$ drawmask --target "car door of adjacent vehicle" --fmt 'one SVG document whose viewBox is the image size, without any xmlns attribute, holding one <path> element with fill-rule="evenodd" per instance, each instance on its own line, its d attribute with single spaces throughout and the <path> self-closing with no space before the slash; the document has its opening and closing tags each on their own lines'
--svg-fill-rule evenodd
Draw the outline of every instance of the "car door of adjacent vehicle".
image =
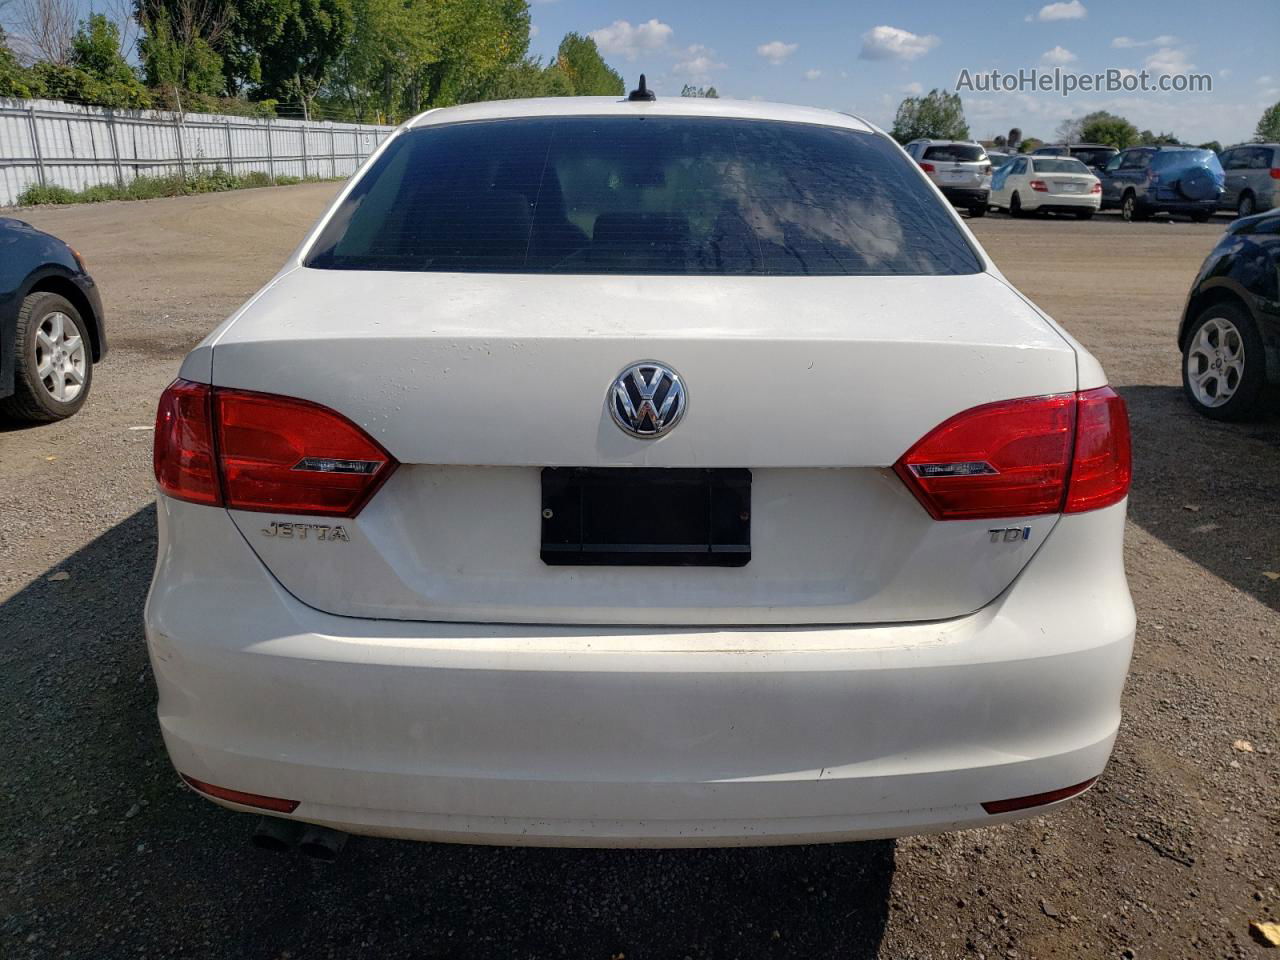
<svg viewBox="0 0 1280 960">
<path fill-rule="evenodd" d="M 1224 190 L 1220 203 L 1223 208 L 1235 209 L 1242 188 L 1246 181 L 1247 153 L 1249 148 L 1241 148 L 1226 151 L 1220 155 L 1220 162 L 1223 168 L 1225 176 L 1224 183 Z"/>
<path fill-rule="evenodd" d="M 1100 173 L 1103 185 L 1103 205 L 1109 207 L 1119 206 L 1122 193 L 1121 167 L 1125 160 L 1128 152 L 1121 152 L 1111 159 Z"/>
<path fill-rule="evenodd" d="M 1025 160 L 1015 159 L 1010 159 L 996 169 L 992 176 L 991 195 L 991 201 L 995 206 L 1007 207 L 1010 201 L 1012 185 L 1010 181 L 1016 168 L 1021 164 L 1025 167 Z"/>
<path fill-rule="evenodd" d="M 1241 189 L 1250 189 L 1255 197 L 1256 209 L 1267 209 L 1268 198 L 1273 191 L 1271 170 L 1275 163 L 1273 156 L 1276 151 L 1270 147 L 1261 146 L 1246 148 L 1242 151 L 1247 153 L 1243 169 L 1239 171 L 1241 175 Z"/>
</svg>

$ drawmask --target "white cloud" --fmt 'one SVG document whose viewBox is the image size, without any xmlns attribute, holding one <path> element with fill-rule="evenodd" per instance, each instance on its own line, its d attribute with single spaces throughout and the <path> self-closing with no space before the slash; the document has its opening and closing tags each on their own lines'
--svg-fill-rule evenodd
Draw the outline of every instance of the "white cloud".
<svg viewBox="0 0 1280 960">
<path fill-rule="evenodd" d="M 616 20 L 610 25 L 590 32 L 589 36 L 594 39 L 601 52 L 620 55 L 629 60 L 635 60 L 640 54 L 659 50 L 667 44 L 673 32 L 672 26 L 653 18 L 646 22 L 634 25 L 625 20 Z"/>
<path fill-rule="evenodd" d="M 1162 47 L 1145 59 L 1144 66 L 1153 73 L 1159 75 L 1166 75 L 1189 72 L 1195 65 L 1190 63 L 1186 51 L 1181 49 L 1168 47 Z"/>
<path fill-rule="evenodd" d="M 805 79 L 812 81 L 819 79 L 822 75 L 822 70 L 816 68 L 812 68 L 805 71 L 804 75 Z"/>
<path fill-rule="evenodd" d="M 1075 61 L 1078 59 L 1077 55 L 1060 45 L 1058 45 L 1042 54 L 1041 57 L 1042 62 L 1052 65 L 1064 65 Z"/>
<path fill-rule="evenodd" d="M 1223 68 L 1218 71 L 1217 74 L 1220 78 L 1227 78 L 1232 74 L 1232 70 L 1229 68 Z"/>
<path fill-rule="evenodd" d="M 540 31 L 539 27 L 535 24 L 531 24 L 529 28 L 529 35 L 531 39 L 537 37 Z"/>
<path fill-rule="evenodd" d="M 1273 77 L 1270 75 L 1263 75 L 1256 78 L 1256 83 L 1260 86 L 1269 86 L 1273 81 Z"/>
<path fill-rule="evenodd" d="M 1079 0 L 1066 0 L 1066 2 L 1056 2 L 1045 5 L 1034 15 L 1026 15 L 1026 21 L 1051 21 L 1084 19 L 1087 15 L 1087 7 Z"/>
<path fill-rule="evenodd" d="M 922 56 L 940 44 L 940 39 L 934 35 L 920 35 L 895 27 L 882 25 L 876 27 L 862 35 L 862 47 L 859 54 L 859 58 L 873 60 L 890 59 L 913 60 Z"/>
<path fill-rule="evenodd" d="M 913 81 L 902 87 L 902 93 L 912 96 L 920 96 L 924 91 L 923 85 L 921 83 Z"/>
<path fill-rule="evenodd" d="M 757 53 L 776 66 L 786 61 L 798 48 L 798 44 L 775 40 L 758 46 Z"/>
<path fill-rule="evenodd" d="M 695 82 L 708 82 L 712 71 L 725 68 L 726 64 L 717 60 L 714 50 L 700 44 L 693 44 L 680 53 L 682 59 L 673 65 L 673 71 Z"/>
<path fill-rule="evenodd" d="M 1179 38 L 1171 35 L 1161 35 L 1148 40 L 1138 40 L 1125 36 L 1116 37 L 1111 42 L 1112 47 L 1118 49 L 1132 49 L 1146 47 L 1167 47 L 1175 45 L 1179 42 Z"/>
</svg>

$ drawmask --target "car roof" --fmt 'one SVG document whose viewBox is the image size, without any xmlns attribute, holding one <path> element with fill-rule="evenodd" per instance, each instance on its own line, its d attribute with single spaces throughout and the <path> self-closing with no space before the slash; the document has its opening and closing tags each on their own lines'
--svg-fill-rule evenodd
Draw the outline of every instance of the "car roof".
<svg viewBox="0 0 1280 960">
<path fill-rule="evenodd" d="M 771 102 L 668 96 L 651 101 L 634 101 L 613 97 L 555 97 L 483 102 L 429 110 L 407 122 L 406 128 L 421 128 L 439 124 L 484 120 L 542 117 L 594 116 L 686 116 L 765 120 L 818 124 L 856 130 L 869 133 L 879 132 L 874 126 L 856 116 L 823 109 Z"/>
</svg>

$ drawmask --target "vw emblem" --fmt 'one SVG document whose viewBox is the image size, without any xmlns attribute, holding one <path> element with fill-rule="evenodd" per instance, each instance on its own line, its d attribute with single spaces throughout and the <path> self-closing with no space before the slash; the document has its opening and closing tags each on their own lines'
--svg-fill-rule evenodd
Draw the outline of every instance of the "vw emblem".
<svg viewBox="0 0 1280 960">
<path fill-rule="evenodd" d="M 616 377 L 609 391 L 607 405 L 614 421 L 625 432 L 636 437 L 648 439 L 658 437 L 676 425 L 684 414 L 687 406 L 687 393 L 680 375 L 669 367 L 655 361 L 640 361 L 629 366 Z"/>
</svg>

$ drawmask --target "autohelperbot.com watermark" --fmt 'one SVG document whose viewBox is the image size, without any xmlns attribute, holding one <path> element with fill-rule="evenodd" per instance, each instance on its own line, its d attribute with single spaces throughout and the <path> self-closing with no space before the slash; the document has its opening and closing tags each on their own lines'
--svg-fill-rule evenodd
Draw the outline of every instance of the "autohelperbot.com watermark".
<svg viewBox="0 0 1280 960">
<path fill-rule="evenodd" d="M 994 70 L 973 72 L 963 68 L 956 80 L 955 92 L 1000 93 L 1056 93 L 1064 97 L 1077 93 L 1212 93 L 1213 78 L 1210 74 L 1192 73 L 1164 73 L 1154 74 L 1147 70 L 1136 71 L 1124 68 L 1112 68 L 1092 73 L 1080 73 L 1055 67 L 1051 69 L 1026 68 L 1013 72 Z"/>
</svg>

